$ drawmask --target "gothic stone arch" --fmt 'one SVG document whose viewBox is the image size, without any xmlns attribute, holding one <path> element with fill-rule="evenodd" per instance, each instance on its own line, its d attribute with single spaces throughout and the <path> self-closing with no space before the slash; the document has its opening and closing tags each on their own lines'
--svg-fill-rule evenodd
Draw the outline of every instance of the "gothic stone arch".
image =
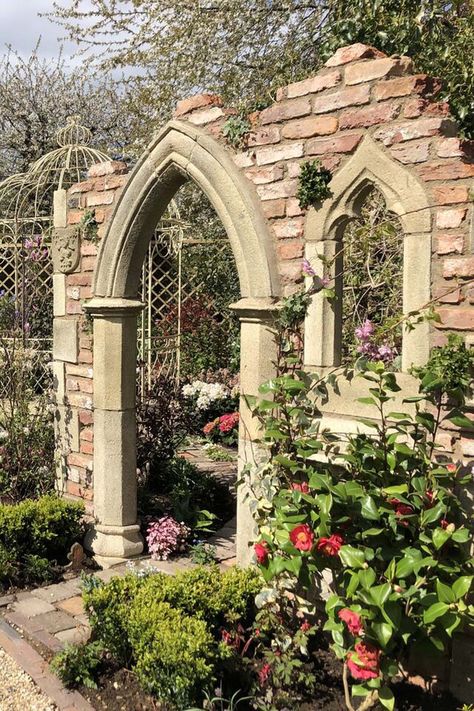
<svg viewBox="0 0 474 711">
<path fill-rule="evenodd" d="M 345 229 L 349 220 L 358 215 L 368 191 L 372 186 L 380 190 L 386 200 L 387 208 L 399 217 L 404 233 L 403 276 L 403 293 L 401 297 L 403 313 L 413 312 L 429 302 L 431 293 L 431 254 L 432 250 L 431 211 L 426 191 L 420 180 L 408 170 L 384 153 L 381 148 L 370 136 L 366 136 L 350 159 L 334 177 L 330 184 L 333 195 L 316 211 L 313 207 L 308 214 L 306 224 L 306 257 L 316 267 L 323 269 L 318 254 L 330 259 L 341 251 Z M 319 295 L 314 295 L 305 323 L 305 363 L 315 367 L 336 366 L 340 364 L 340 349 L 341 316 L 340 309 L 342 298 L 331 304 Z M 421 321 L 412 331 L 403 333 L 402 368 L 406 372 L 410 366 L 424 364 L 429 356 L 429 324 Z M 333 277 L 340 270 L 334 264 Z M 342 275 L 336 279 L 342 281 Z"/>
<path fill-rule="evenodd" d="M 94 296 L 85 307 L 94 319 L 94 511 L 97 522 L 89 542 L 99 560 L 110 565 L 115 559 L 139 554 L 142 549 L 136 509 L 135 382 L 136 358 L 136 318 L 142 306 L 137 300 L 142 264 L 153 229 L 179 187 L 188 179 L 193 180 L 208 197 L 226 229 L 234 254 L 240 281 L 242 300 L 232 307 L 240 314 L 242 342 L 241 381 L 243 393 L 256 393 L 258 386 L 271 372 L 273 346 L 271 314 L 279 294 L 279 279 L 272 240 L 256 196 L 226 151 L 211 137 L 198 128 L 180 121 L 172 121 L 158 134 L 136 166 L 120 198 L 99 251 L 93 287 Z M 239 561 L 247 560 L 251 525 L 248 509 L 240 493 L 237 522 Z M 241 435 L 239 451 L 241 461 L 249 457 L 254 428 L 243 403 L 241 410 Z"/>
</svg>

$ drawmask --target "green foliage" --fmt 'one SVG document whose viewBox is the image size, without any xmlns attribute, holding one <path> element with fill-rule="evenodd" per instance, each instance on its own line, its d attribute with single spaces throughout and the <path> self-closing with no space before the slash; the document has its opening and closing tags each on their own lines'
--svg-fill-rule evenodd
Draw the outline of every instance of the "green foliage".
<svg viewBox="0 0 474 711">
<path fill-rule="evenodd" d="M 212 634 L 208 630 L 205 621 L 189 615 L 165 602 L 148 598 L 146 605 L 135 605 L 131 608 L 128 630 L 136 661 L 134 670 L 143 686 L 146 690 L 179 709 L 198 699 L 203 689 L 208 688 L 213 678 L 214 666 L 218 653 Z"/>
<path fill-rule="evenodd" d="M 343 289 L 342 304 L 342 362 L 350 364 L 354 362 L 357 343 L 354 330 L 368 320 L 380 331 L 383 341 L 401 353 L 402 331 L 400 304 L 400 297 L 403 285 L 403 231 L 397 217 L 387 209 L 384 198 L 378 190 L 372 190 L 366 199 L 360 211 L 360 217 L 350 222 L 346 228 L 341 246 L 343 267 L 336 265 L 336 272 L 342 272 Z"/>
<path fill-rule="evenodd" d="M 474 370 L 474 350 L 466 346 L 464 339 L 456 334 L 449 334 L 447 344 L 433 349 L 429 362 L 426 366 L 415 368 L 414 373 L 420 378 L 423 391 L 441 397 L 444 392 L 452 403 L 464 404 L 466 394 L 471 393 Z"/>
<path fill-rule="evenodd" d="M 335 383 L 293 367 L 292 374 L 282 374 L 260 388 L 263 398 L 254 409 L 265 427 L 264 438 L 270 448 L 271 460 L 253 475 L 255 506 L 261 534 L 259 554 L 262 573 L 270 588 L 260 599 L 274 601 L 287 588 L 306 596 L 327 568 L 332 572 L 331 595 L 326 604 L 327 622 L 325 628 L 332 637 L 332 648 L 358 682 L 352 694 L 376 697 L 385 708 L 393 708 L 391 692 L 386 684 L 409 655 L 439 654 L 450 649 L 452 633 L 474 619 L 474 608 L 468 598 L 474 574 L 474 562 L 467 547 L 473 533 L 467 515 L 456 495 L 458 484 L 464 483 L 455 464 L 441 460 L 435 446 L 439 427 L 451 423 L 465 427 L 471 424 L 460 408 L 449 407 L 452 394 L 459 395 L 467 383 L 466 369 L 472 365 L 462 344 L 451 338 L 446 347 L 437 350 L 421 373 L 420 394 L 406 400 L 408 412 L 391 412 L 391 403 L 400 390 L 395 374 L 386 370 L 384 363 L 359 360 L 356 377 L 366 382 L 369 393 L 357 402 L 372 407 L 371 418 L 359 418 L 367 432 L 337 436 L 323 431 L 315 402 Z M 449 358 L 457 364 L 444 380 L 443 362 Z M 353 629 L 340 617 L 341 613 L 356 620 Z"/>
<path fill-rule="evenodd" d="M 204 706 L 201 708 L 196 708 L 186 709 L 186 711 L 236 711 L 240 704 L 252 700 L 253 697 L 249 696 L 241 696 L 240 690 L 236 691 L 229 700 L 221 696 L 223 695 L 212 697 L 207 693 L 205 694 L 206 700 Z M 470 709 L 466 709 L 465 711 L 470 711 Z"/>
<path fill-rule="evenodd" d="M 302 163 L 298 183 L 298 189 L 296 195 L 301 209 L 306 209 L 318 202 L 322 201 L 332 196 L 332 192 L 329 186 L 332 176 L 330 171 L 322 167 L 320 161 L 316 160 L 311 162 Z"/>
<path fill-rule="evenodd" d="M 142 578 L 131 574 L 121 578 L 114 578 L 108 584 L 90 585 L 83 593 L 84 602 L 95 638 L 99 640 L 117 660 L 135 670 L 145 688 L 180 709 L 198 700 L 215 678 L 221 664 L 230 656 L 229 648 L 220 642 L 221 626 L 231 627 L 240 624 L 245 625 L 251 622 L 254 614 L 254 599 L 261 586 L 259 575 L 255 570 L 232 569 L 222 574 L 216 566 L 190 570 L 173 576 L 157 573 Z"/>
<path fill-rule="evenodd" d="M 224 125 L 222 131 L 228 142 L 235 148 L 241 148 L 245 143 L 245 139 L 251 128 L 251 124 L 245 116 L 239 115 L 230 115 Z"/>
<path fill-rule="evenodd" d="M 213 461 L 222 461 L 231 462 L 236 460 L 236 454 L 218 445 L 213 444 L 209 444 L 204 446 L 205 453 L 208 458 Z"/>
<path fill-rule="evenodd" d="M 190 555 L 192 562 L 198 565 L 208 565 L 212 564 L 216 562 L 216 547 L 202 542 L 193 545 L 190 549 Z"/>
<path fill-rule="evenodd" d="M 51 669 L 60 679 L 65 686 L 69 688 L 73 688 L 82 685 L 88 688 L 97 688 L 96 678 L 104 661 L 104 648 L 101 642 L 97 641 L 81 645 L 76 645 L 66 644 L 64 650 L 56 654 L 51 661 Z"/>
<path fill-rule="evenodd" d="M 98 224 L 96 218 L 95 209 L 89 209 L 84 211 L 78 227 L 81 236 L 85 239 L 89 240 L 94 244 L 98 244 Z"/>
<path fill-rule="evenodd" d="M 175 519 L 195 529 L 198 522 L 205 520 L 209 523 L 209 517 L 202 513 L 206 511 L 211 515 L 210 519 L 223 523 L 232 517 L 234 509 L 234 502 L 227 486 L 208 473 L 200 471 L 195 465 L 180 456 L 171 460 L 152 470 L 149 476 L 144 482 L 140 482 L 139 493 L 139 509 L 146 514 L 171 513 Z"/>
<path fill-rule="evenodd" d="M 81 504 L 64 500 L 50 494 L 36 501 L 27 500 L 18 504 L 0 504 L 0 563 L 0 585 L 34 583 L 40 583 L 51 578 L 53 565 L 67 563 L 67 554 L 73 542 L 81 540 L 84 532 L 82 522 L 83 508 Z"/>
</svg>

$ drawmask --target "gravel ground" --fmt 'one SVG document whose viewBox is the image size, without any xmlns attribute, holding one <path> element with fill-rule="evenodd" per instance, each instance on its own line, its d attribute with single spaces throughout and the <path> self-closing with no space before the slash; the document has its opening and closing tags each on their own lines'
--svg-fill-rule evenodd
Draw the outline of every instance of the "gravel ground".
<svg viewBox="0 0 474 711">
<path fill-rule="evenodd" d="M 55 711 L 56 707 L 38 688 L 27 674 L 0 648 L 0 711 Z"/>
</svg>

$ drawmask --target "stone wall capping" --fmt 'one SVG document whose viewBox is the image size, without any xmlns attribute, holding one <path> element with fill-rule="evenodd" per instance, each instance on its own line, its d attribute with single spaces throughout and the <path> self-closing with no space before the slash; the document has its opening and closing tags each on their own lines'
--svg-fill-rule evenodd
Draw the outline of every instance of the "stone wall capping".
<svg viewBox="0 0 474 711">
<path fill-rule="evenodd" d="M 129 314 L 131 315 L 140 313 L 144 309 L 145 304 L 138 300 L 122 298 L 112 298 L 108 297 L 104 298 L 96 297 L 89 300 L 83 304 L 83 308 L 86 312 L 91 314 L 94 318 L 103 316 L 124 315 Z"/>
</svg>

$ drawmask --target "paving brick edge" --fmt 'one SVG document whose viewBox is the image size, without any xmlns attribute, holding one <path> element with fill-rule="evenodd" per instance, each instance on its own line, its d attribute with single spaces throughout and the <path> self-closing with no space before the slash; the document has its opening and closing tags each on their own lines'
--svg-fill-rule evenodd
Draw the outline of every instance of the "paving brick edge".
<svg viewBox="0 0 474 711">
<path fill-rule="evenodd" d="M 61 711 L 96 711 L 79 692 L 66 689 L 55 675 L 49 671 L 49 663 L 21 637 L 19 633 L 4 620 L 0 620 L 0 645 L 5 651 L 33 680 L 38 687 L 57 707 Z"/>
</svg>

